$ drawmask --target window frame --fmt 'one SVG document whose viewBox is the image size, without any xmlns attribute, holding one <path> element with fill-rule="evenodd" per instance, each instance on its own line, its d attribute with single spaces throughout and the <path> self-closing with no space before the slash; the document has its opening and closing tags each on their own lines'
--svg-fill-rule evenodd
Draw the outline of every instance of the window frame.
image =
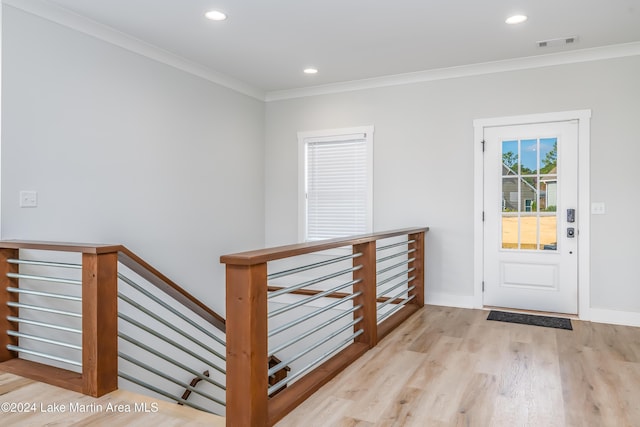
<svg viewBox="0 0 640 427">
<path fill-rule="evenodd" d="M 371 233 L 373 230 L 373 144 L 374 126 L 364 126 L 308 131 L 301 131 L 297 133 L 298 141 L 298 237 L 300 242 L 308 242 L 307 233 L 307 201 L 306 194 L 307 164 L 306 147 L 309 139 L 317 140 L 320 139 L 335 140 L 343 136 L 358 134 L 364 134 L 366 149 L 366 176 L 367 180 L 366 189 L 366 233 Z"/>
</svg>

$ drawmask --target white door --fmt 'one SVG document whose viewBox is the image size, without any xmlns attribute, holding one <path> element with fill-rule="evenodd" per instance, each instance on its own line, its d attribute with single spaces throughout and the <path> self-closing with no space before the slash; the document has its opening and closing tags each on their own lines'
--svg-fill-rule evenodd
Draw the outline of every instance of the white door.
<svg viewBox="0 0 640 427">
<path fill-rule="evenodd" d="M 578 120 L 570 121 L 484 128 L 484 305 L 542 311 L 577 314 L 578 308 L 577 282 L 578 195 Z"/>
</svg>

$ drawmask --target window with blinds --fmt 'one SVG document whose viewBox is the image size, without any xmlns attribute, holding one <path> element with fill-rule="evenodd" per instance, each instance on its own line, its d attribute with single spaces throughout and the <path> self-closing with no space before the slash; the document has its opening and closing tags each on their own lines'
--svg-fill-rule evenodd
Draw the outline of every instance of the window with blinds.
<svg viewBox="0 0 640 427">
<path fill-rule="evenodd" d="M 373 127 L 369 128 L 348 129 L 300 134 L 304 153 L 304 222 L 303 238 L 307 241 L 312 241 L 356 235 L 372 232 L 372 141 Z"/>
</svg>

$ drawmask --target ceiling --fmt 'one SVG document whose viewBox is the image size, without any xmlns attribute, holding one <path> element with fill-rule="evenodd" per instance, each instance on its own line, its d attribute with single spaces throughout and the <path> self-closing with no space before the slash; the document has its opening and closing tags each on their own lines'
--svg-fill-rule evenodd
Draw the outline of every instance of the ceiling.
<svg viewBox="0 0 640 427">
<path fill-rule="evenodd" d="M 165 50 L 214 71 L 234 78 L 264 92 L 279 91 L 437 69 L 526 57 L 570 50 L 591 48 L 640 41 L 640 0 L 396 0 L 392 2 L 377 0 L 44 0 Z M 578 41 L 570 45 L 539 48 L 536 41 L 578 35 Z M 229 17 L 225 22 L 214 22 L 206 19 L 203 14 L 212 9 L 224 11 Z M 518 25 L 506 25 L 505 18 L 516 13 L 528 15 L 528 21 Z M 318 67 L 319 73 L 307 76 L 301 71 L 308 66 Z"/>
</svg>

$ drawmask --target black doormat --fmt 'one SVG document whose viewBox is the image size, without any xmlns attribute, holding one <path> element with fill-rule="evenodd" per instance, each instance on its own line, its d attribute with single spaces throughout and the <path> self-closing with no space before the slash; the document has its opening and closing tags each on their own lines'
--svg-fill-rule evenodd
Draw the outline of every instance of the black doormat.
<svg viewBox="0 0 640 427">
<path fill-rule="evenodd" d="M 571 319 L 526 314 L 497 311 L 491 310 L 487 319 L 488 320 L 500 321 L 504 322 L 524 324 L 561 329 L 572 330 Z"/>
</svg>

